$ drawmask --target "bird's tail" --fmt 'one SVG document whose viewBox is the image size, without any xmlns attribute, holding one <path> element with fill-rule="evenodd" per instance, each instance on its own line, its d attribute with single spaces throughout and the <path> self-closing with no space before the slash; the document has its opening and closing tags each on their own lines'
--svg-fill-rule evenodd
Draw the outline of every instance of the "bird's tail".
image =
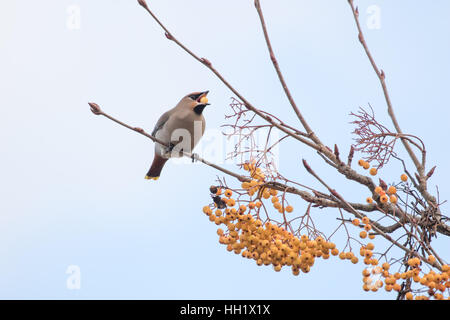
<svg viewBox="0 0 450 320">
<path fill-rule="evenodd" d="M 145 179 L 157 180 L 159 177 L 163 167 L 168 159 L 164 158 L 157 154 L 155 154 L 152 164 L 150 168 L 145 177 Z"/>
</svg>

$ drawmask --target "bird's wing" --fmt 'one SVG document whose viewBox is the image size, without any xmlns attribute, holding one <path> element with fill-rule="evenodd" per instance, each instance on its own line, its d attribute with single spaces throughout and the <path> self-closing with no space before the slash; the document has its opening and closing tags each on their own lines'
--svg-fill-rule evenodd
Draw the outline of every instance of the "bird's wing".
<svg viewBox="0 0 450 320">
<path fill-rule="evenodd" d="M 155 136 L 156 132 L 162 128 L 169 118 L 171 113 L 171 109 L 163 114 L 162 115 L 157 122 L 152 132 L 152 136 Z"/>
</svg>

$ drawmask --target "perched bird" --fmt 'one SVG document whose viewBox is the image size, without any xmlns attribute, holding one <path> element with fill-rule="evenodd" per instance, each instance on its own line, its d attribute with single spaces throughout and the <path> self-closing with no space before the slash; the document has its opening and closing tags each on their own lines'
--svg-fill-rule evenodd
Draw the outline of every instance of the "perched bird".
<svg viewBox="0 0 450 320">
<path fill-rule="evenodd" d="M 169 146 L 165 146 L 155 142 L 155 153 L 153 161 L 149 170 L 145 178 L 148 179 L 157 180 L 167 160 L 172 157 L 180 157 L 183 155 L 181 151 L 192 153 L 192 151 L 203 135 L 205 128 L 205 120 L 202 113 L 205 107 L 209 105 L 207 97 L 208 91 L 203 92 L 196 92 L 189 94 L 182 98 L 176 106 L 163 114 L 158 120 L 152 133 L 152 135 Z"/>
</svg>

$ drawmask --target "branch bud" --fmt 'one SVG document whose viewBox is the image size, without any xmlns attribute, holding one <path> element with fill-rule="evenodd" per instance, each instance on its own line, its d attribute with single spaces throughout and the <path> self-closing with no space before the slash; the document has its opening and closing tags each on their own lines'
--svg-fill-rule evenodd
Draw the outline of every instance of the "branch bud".
<svg viewBox="0 0 450 320">
<path fill-rule="evenodd" d="M 312 170 L 308 163 L 307 163 L 305 159 L 302 159 L 303 164 L 306 169 L 309 173 L 312 173 Z"/>
<path fill-rule="evenodd" d="M 165 35 L 167 39 L 172 40 L 173 40 L 173 38 L 171 34 L 167 32 L 165 32 Z"/>
<path fill-rule="evenodd" d="M 148 10 L 148 7 L 146 2 L 144 1 L 146 0 L 138 0 L 139 5 L 140 5 L 146 9 Z"/>
<path fill-rule="evenodd" d="M 100 108 L 96 103 L 91 102 L 87 103 L 89 104 L 91 112 L 92 112 L 97 115 L 103 114 L 102 113 L 102 112 Z"/>
<path fill-rule="evenodd" d="M 351 166 L 352 161 L 354 154 L 354 147 L 352 144 L 351 146 L 348 157 L 348 166 Z"/>
<path fill-rule="evenodd" d="M 386 183 L 380 178 L 379 180 L 379 184 L 382 189 L 386 191 L 388 187 Z"/>
<path fill-rule="evenodd" d="M 364 42 L 364 37 L 362 33 L 360 32 L 358 36 L 359 41 L 362 43 Z"/>
<path fill-rule="evenodd" d="M 270 56 L 271 61 L 275 64 L 277 64 L 277 60 L 273 53 L 271 53 Z"/>
<path fill-rule="evenodd" d="M 203 61 L 201 62 L 208 66 L 211 66 L 212 65 L 210 61 L 209 60 L 205 58 L 202 58 L 199 60 Z"/>
<path fill-rule="evenodd" d="M 337 144 L 335 144 L 334 147 L 334 153 L 338 161 L 339 160 L 340 162 L 339 154 L 340 156 L 339 150 Z"/>
<path fill-rule="evenodd" d="M 426 176 L 428 180 L 431 176 L 432 176 L 436 168 L 436 166 L 434 166 L 427 174 Z"/>
</svg>

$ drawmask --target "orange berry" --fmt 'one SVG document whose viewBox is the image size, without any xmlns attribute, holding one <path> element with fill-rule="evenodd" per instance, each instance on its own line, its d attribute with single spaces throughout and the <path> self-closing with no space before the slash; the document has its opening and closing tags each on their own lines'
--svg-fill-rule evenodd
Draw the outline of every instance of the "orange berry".
<svg viewBox="0 0 450 320">
<path fill-rule="evenodd" d="M 206 104 L 208 102 L 208 98 L 206 96 L 202 96 L 204 97 L 201 97 L 200 102 L 202 104 Z"/>
<path fill-rule="evenodd" d="M 255 204 L 257 208 L 260 208 L 262 205 L 263 204 L 259 201 L 258 200 Z"/>
<path fill-rule="evenodd" d="M 365 162 L 363 159 L 359 159 L 361 160 L 358 160 L 358 164 L 359 166 L 363 166 Z"/>
<path fill-rule="evenodd" d="M 275 209 L 279 209 L 278 210 L 282 208 L 282 205 L 278 202 L 276 202 L 273 204 Z"/>
<path fill-rule="evenodd" d="M 203 209 L 203 213 L 206 213 L 204 214 L 210 215 L 212 212 L 211 208 L 208 206 L 204 206 Z"/>
<path fill-rule="evenodd" d="M 433 255 L 429 255 L 427 259 L 428 262 L 432 264 L 436 261 L 436 259 Z"/>
<path fill-rule="evenodd" d="M 368 284 L 372 283 L 373 279 L 371 277 L 367 276 L 368 277 L 364 277 L 363 280 L 364 283 Z"/>
<path fill-rule="evenodd" d="M 365 217 L 362 218 L 362 220 L 363 224 L 367 224 L 370 223 L 370 219 L 369 218 L 365 216 Z"/>
<path fill-rule="evenodd" d="M 388 201 L 388 197 L 386 195 L 382 195 L 380 198 L 380 202 L 383 203 L 387 203 Z"/>
<path fill-rule="evenodd" d="M 366 238 L 367 236 L 367 232 L 365 231 L 361 231 L 359 235 L 362 239 Z"/>
<path fill-rule="evenodd" d="M 411 292 L 407 292 L 406 295 L 405 294 L 407 300 L 413 300 L 413 294 Z"/>
<path fill-rule="evenodd" d="M 387 191 L 388 191 L 389 194 L 395 194 L 397 192 L 396 187 L 392 186 L 390 186 Z"/>
<path fill-rule="evenodd" d="M 378 287 L 376 288 L 381 288 L 383 286 L 383 282 L 381 280 L 377 280 L 375 283 L 375 285 Z"/>
<path fill-rule="evenodd" d="M 374 168 L 369 169 L 371 170 L 369 171 L 372 176 L 378 175 L 377 174 L 377 169 L 373 167 Z"/>
<path fill-rule="evenodd" d="M 293 211 L 293 207 L 289 205 L 285 208 L 286 212 L 291 213 Z"/>
<path fill-rule="evenodd" d="M 380 194 L 383 190 L 381 186 L 377 186 L 374 190 L 375 193 Z"/>
<path fill-rule="evenodd" d="M 373 198 L 371 197 L 367 197 L 366 200 L 366 202 L 370 204 L 373 203 Z"/>
<path fill-rule="evenodd" d="M 251 186 L 249 182 L 242 182 L 241 187 L 244 189 L 249 189 Z"/>
<path fill-rule="evenodd" d="M 408 180 L 408 176 L 406 174 L 402 174 L 401 177 L 400 177 L 403 182 L 406 182 Z"/>
<path fill-rule="evenodd" d="M 231 198 L 232 199 L 228 199 L 227 201 L 227 205 L 231 207 L 235 205 L 235 200 Z"/>
<path fill-rule="evenodd" d="M 359 219 L 354 219 L 352 222 L 353 225 L 355 226 L 359 226 L 360 222 Z"/>
<path fill-rule="evenodd" d="M 225 191 L 225 196 L 229 198 L 232 196 L 232 191 L 228 189 Z"/>
<path fill-rule="evenodd" d="M 337 246 L 332 242 L 327 242 L 326 244 L 326 248 L 328 249 L 332 249 L 331 250 L 335 248 Z"/>
<path fill-rule="evenodd" d="M 374 239 L 375 238 L 375 234 L 372 233 L 368 235 L 369 239 Z"/>
<path fill-rule="evenodd" d="M 279 201 L 278 197 L 274 196 L 273 196 L 271 200 L 273 204 L 274 203 L 279 202 Z"/>
<path fill-rule="evenodd" d="M 248 205 L 249 209 L 254 209 L 256 205 L 254 202 L 250 202 Z"/>
<path fill-rule="evenodd" d="M 366 224 L 364 227 L 364 228 L 366 231 L 370 231 L 372 228 L 370 224 Z"/>
<path fill-rule="evenodd" d="M 331 250 L 331 254 L 334 256 L 338 255 L 339 254 L 339 250 L 336 248 L 335 248 Z"/>
<path fill-rule="evenodd" d="M 373 250 L 375 246 L 374 245 L 374 244 L 369 242 L 366 246 L 366 249 L 369 250 Z"/>
<path fill-rule="evenodd" d="M 363 164 L 363 168 L 367 170 L 368 169 L 370 168 L 370 164 L 368 162 L 364 162 Z"/>
<path fill-rule="evenodd" d="M 389 198 L 390 202 L 395 204 L 395 202 L 396 204 L 398 200 L 396 196 L 395 195 L 391 195 Z"/>
</svg>

